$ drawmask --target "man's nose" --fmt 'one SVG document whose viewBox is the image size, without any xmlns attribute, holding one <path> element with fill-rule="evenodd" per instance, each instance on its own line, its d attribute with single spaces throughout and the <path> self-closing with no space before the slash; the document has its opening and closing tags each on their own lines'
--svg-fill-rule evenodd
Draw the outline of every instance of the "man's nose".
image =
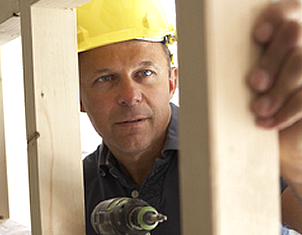
<svg viewBox="0 0 302 235">
<path fill-rule="evenodd" d="M 132 106 L 138 104 L 142 101 L 142 94 L 140 84 L 130 78 L 126 78 L 121 81 L 119 85 L 118 97 L 117 100 L 120 105 Z"/>
</svg>

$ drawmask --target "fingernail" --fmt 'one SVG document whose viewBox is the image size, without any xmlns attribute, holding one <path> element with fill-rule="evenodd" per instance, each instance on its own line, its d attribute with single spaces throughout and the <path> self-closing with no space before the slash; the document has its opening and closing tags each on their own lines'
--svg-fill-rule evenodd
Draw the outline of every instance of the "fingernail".
<svg viewBox="0 0 302 235">
<path fill-rule="evenodd" d="M 270 80 L 270 79 L 269 75 L 267 71 L 262 69 L 259 69 L 252 73 L 252 74 L 250 78 L 250 83 L 252 87 L 256 90 L 260 91 L 264 91 L 269 88 Z"/>
<path fill-rule="evenodd" d="M 256 28 L 255 32 L 255 36 L 258 41 L 262 43 L 263 43 L 267 42 L 270 38 L 272 34 L 273 30 L 272 25 L 269 23 L 264 23 L 262 24 L 258 27 Z"/>
<path fill-rule="evenodd" d="M 258 99 L 254 105 L 254 109 L 257 114 L 261 116 L 265 116 L 270 113 L 269 112 L 272 106 L 272 100 L 268 97 L 263 97 L 259 99 Z"/>
</svg>

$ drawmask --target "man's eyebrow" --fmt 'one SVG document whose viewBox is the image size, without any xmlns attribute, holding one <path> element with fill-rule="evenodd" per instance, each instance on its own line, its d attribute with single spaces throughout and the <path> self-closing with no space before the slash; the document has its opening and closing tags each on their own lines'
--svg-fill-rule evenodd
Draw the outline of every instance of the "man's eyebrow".
<svg viewBox="0 0 302 235">
<path fill-rule="evenodd" d="M 101 68 L 99 69 L 94 70 L 93 74 L 99 74 L 112 72 L 112 70 L 108 68 L 104 68 L 104 69 Z"/>
<path fill-rule="evenodd" d="M 159 68 L 158 64 L 152 61 L 148 60 L 147 61 L 143 61 L 138 64 L 138 67 L 150 67 Z M 99 68 L 95 70 L 94 70 L 93 74 L 95 75 L 96 74 L 111 73 L 115 71 L 114 70 L 109 68 Z"/>
<path fill-rule="evenodd" d="M 156 62 L 151 61 L 147 60 L 149 61 L 143 61 L 139 63 L 139 66 L 142 67 L 146 66 L 147 67 L 153 67 L 158 68 L 159 67 Z"/>
</svg>

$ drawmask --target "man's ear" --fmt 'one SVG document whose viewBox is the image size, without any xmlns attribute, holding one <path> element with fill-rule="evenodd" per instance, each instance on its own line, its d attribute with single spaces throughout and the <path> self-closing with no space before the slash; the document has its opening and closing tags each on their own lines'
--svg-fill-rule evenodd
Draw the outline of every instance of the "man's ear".
<svg viewBox="0 0 302 235">
<path fill-rule="evenodd" d="M 170 99 L 172 99 L 176 89 L 177 85 L 178 69 L 176 67 L 172 67 L 171 76 L 169 79 L 169 87 Z"/>
<path fill-rule="evenodd" d="M 86 111 L 83 105 L 82 100 L 80 97 L 80 111 L 82 112 L 86 112 Z"/>
</svg>

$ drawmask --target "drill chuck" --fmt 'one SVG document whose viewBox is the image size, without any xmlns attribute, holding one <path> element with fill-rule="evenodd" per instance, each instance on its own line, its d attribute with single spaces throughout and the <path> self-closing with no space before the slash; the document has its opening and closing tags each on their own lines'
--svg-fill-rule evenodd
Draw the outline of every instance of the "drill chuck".
<svg viewBox="0 0 302 235">
<path fill-rule="evenodd" d="M 116 198 L 103 201 L 98 204 L 94 209 L 91 215 L 91 222 L 94 229 L 98 234 L 107 235 L 142 235 L 149 234 L 149 231 L 153 230 L 160 223 L 168 219 L 166 216 L 158 213 L 156 209 L 152 207 L 146 202 L 140 199 L 136 199 L 123 197 L 124 198 Z"/>
</svg>

